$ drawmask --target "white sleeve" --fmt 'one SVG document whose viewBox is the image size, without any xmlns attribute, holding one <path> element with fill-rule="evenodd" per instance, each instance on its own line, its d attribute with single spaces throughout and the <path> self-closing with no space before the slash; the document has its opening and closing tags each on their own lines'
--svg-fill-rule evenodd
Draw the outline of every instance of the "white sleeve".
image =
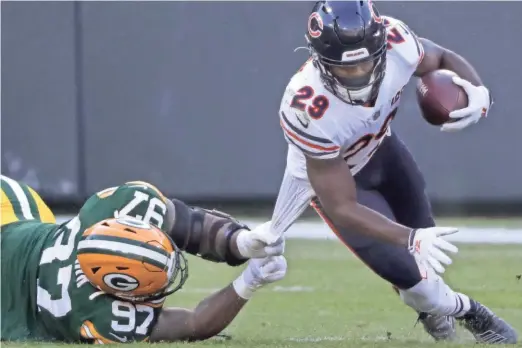
<svg viewBox="0 0 522 348">
<path fill-rule="evenodd" d="M 321 159 L 327 159 L 339 156 L 340 146 L 332 139 L 330 135 L 326 134 L 317 123 L 328 117 L 328 107 L 324 108 L 323 113 L 320 117 L 314 118 L 308 114 L 310 107 L 303 102 L 297 105 L 294 99 L 303 93 L 303 89 L 308 88 L 309 93 L 314 93 L 312 87 L 308 86 L 303 87 L 296 92 L 290 84 L 285 91 L 281 103 L 279 112 L 280 122 L 286 141 L 305 155 L 312 158 Z M 295 84 L 301 87 L 301 82 Z"/>
<path fill-rule="evenodd" d="M 281 235 L 292 225 L 307 208 L 315 194 L 309 182 L 304 179 L 297 178 L 285 170 L 285 172 L 279 192 L 273 214 L 272 216 L 271 229 L 274 234 Z"/>
<path fill-rule="evenodd" d="M 327 159 L 339 157 L 340 147 L 331 140 L 324 136 L 318 128 L 313 123 L 309 123 L 306 128 L 295 122 L 295 118 L 297 118 L 301 112 L 297 111 L 292 113 L 293 115 L 289 116 L 287 112 L 281 111 L 280 114 L 280 123 L 286 140 L 290 145 L 294 146 L 301 151 L 305 155 L 312 158 L 321 159 Z"/>
</svg>

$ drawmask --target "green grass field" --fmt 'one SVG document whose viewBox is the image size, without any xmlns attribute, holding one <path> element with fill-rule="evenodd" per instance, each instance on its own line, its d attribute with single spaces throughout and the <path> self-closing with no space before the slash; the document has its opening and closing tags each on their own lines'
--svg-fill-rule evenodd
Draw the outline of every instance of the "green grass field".
<svg viewBox="0 0 522 348">
<path fill-rule="evenodd" d="M 288 240 L 287 255 L 289 262 L 289 272 L 287 278 L 280 282 L 260 291 L 226 331 L 233 337 L 228 341 L 213 339 L 206 342 L 187 344 L 196 347 L 285 347 L 290 348 L 321 347 L 377 347 L 396 348 L 427 346 L 467 346 L 475 344 L 470 335 L 461 328 L 459 344 L 436 344 L 424 332 L 421 325 L 414 327 L 417 315 L 403 304 L 389 285 L 372 273 L 341 244 L 333 241 L 318 241 Z M 522 274 L 522 245 L 499 246 L 477 245 L 473 246 L 463 246 L 454 263 L 447 272 L 446 279 L 454 288 L 467 293 L 486 304 L 522 332 L 522 280 L 517 280 L 517 275 Z M 170 297 L 169 305 L 193 307 L 213 289 L 227 285 L 241 270 L 211 263 L 190 257 L 190 274 L 186 288 Z M 51 344 L 3 344 L 7 346 L 20 347 L 55 347 Z M 135 344 L 134 346 L 144 347 L 150 344 Z"/>
<path fill-rule="evenodd" d="M 522 218 L 518 217 L 483 217 L 471 216 L 469 217 L 438 217 L 435 219 L 438 226 L 450 226 L 463 227 L 486 228 L 500 228 L 515 229 L 522 230 Z M 310 221 L 321 221 L 319 217 L 312 215 L 307 219 Z"/>
<path fill-rule="evenodd" d="M 494 218 L 488 217 L 466 217 L 462 218 L 436 218 L 437 225 L 444 226 L 465 226 L 469 227 L 492 228 L 501 228 L 518 229 L 522 229 L 522 218 L 516 217 L 505 218 L 501 217 Z"/>
</svg>

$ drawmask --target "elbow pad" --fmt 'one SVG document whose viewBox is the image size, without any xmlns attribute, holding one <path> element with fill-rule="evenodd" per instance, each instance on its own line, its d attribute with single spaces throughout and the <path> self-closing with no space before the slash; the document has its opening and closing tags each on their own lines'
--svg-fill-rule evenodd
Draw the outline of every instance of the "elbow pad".
<svg viewBox="0 0 522 348">
<path fill-rule="evenodd" d="M 235 233 L 243 229 L 250 230 L 247 226 L 241 223 L 228 214 L 215 210 L 208 210 L 196 207 L 190 207 L 178 200 L 172 199 L 175 208 L 174 219 L 174 224 L 169 234 L 179 248 L 191 254 L 199 256 L 207 260 L 215 262 L 225 262 L 232 266 L 237 266 L 242 264 L 248 260 L 245 259 L 238 259 L 232 253 L 230 247 L 230 240 Z"/>
</svg>

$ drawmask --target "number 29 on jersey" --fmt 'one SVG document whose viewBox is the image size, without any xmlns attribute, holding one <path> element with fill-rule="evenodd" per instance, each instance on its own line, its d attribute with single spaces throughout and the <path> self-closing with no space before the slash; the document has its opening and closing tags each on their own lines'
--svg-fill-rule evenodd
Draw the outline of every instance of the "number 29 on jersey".
<svg viewBox="0 0 522 348">
<path fill-rule="evenodd" d="M 330 103 L 327 97 L 323 95 L 315 95 L 314 89 L 310 86 L 304 86 L 298 90 L 292 99 L 290 106 L 297 109 L 301 111 L 306 111 L 308 115 L 314 119 L 318 119 L 322 118 L 329 107 Z"/>
</svg>

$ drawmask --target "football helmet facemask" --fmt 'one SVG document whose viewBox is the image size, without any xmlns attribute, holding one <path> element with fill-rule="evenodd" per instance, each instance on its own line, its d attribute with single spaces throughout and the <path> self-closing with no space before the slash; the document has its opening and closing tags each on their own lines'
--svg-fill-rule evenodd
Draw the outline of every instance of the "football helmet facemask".
<svg viewBox="0 0 522 348">
<path fill-rule="evenodd" d="M 376 99 L 381 84 L 385 76 L 387 43 L 386 38 L 386 30 L 383 21 L 372 2 L 368 1 L 320 1 L 316 3 L 308 20 L 308 29 L 306 36 L 309 50 L 315 66 L 319 70 L 322 81 L 328 90 L 342 100 L 351 104 L 360 105 Z"/>
</svg>

